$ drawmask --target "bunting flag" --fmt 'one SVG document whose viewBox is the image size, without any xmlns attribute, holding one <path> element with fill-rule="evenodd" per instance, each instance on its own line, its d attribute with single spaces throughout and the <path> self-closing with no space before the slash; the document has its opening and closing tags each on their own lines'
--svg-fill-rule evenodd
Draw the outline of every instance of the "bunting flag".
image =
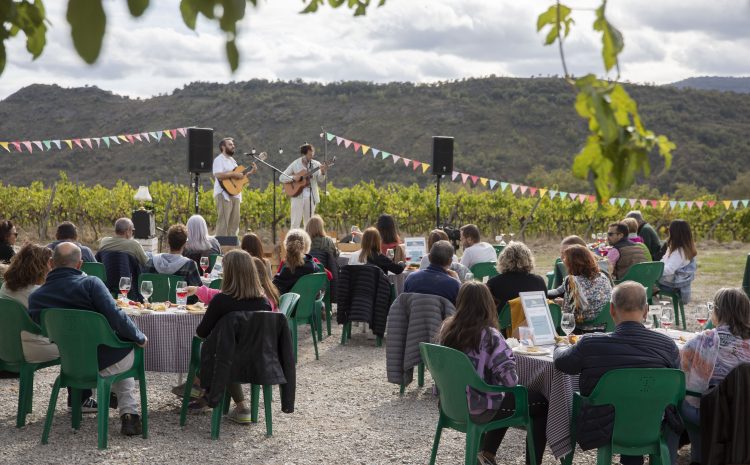
<svg viewBox="0 0 750 465">
<path fill-rule="evenodd" d="M 451 174 L 451 181 L 458 182 L 458 177 L 463 185 L 470 179 L 473 186 L 479 184 L 492 190 L 499 185 L 501 193 L 509 187 L 513 194 L 528 195 L 532 198 L 538 194 L 540 199 L 547 197 L 551 200 L 569 201 L 583 203 L 596 203 L 596 196 L 588 194 L 560 191 L 553 189 L 516 184 L 454 170 Z M 609 204 L 613 206 L 636 208 L 636 207 L 667 208 L 675 210 L 681 208 L 690 210 L 695 207 L 701 209 L 705 206 L 712 208 L 717 205 L 722 205 L 727 209 L 749 208 L 750 199 L 736 200 L 680 200 L 621 198 L 609 198 Z M 431 165 L 426 162 L 385 151 L 326 131 L 321 137 L 325 137 L 327 141 L 336 141 L 336 145 L 345 147 L 363 155 L 370 151 L 375 159 L 380 155 L 382 160 L 391 157 L 395 166 L 400 159 L 404 166 L 417 173 L 421 167 L 422 174 L 427 174 Z M 31 153 L 33 148 L 32 143 L 40 150 L 50 150 L 52 142 L 60 149 L 60 140 L 46 140 L 40 141 L 6 142 L 0 141 L 0 148 L 12 153 L 11 146 L 21 153 L 23 146 Z M 186 128 L 139 133 L 147 143 L 150 137 L 159 141 L 163 135 L 173 140 L 179 135 L 186 136 Z M 110 146 L 110 140 L 116 143 L 127 142 L 131 144 L 142 141 L 138 133 L 115 136 L 101 137 L 105 145 Z M 72 143 L 81 148 L 86 148 L 80 144 L 81 140 L 91 149 L 91 144 L 89 139 L 62 139 L 72 149 Z M 99 147 L 99 137 L 94 139 Z"/>
</svg>

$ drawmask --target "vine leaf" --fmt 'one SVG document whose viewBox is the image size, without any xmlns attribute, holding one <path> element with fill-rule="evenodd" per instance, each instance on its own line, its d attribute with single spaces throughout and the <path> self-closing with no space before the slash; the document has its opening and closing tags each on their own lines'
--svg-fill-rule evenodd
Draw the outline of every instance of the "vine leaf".
<svg viewBox="0 0 750 465">
<path fill-rule="evenodd" d="M 545 39 L 545 45 L 551 45 L 559 38 L 561 29 L 563 29 L 563 37 L 567 37 L 570 31 L 570 28 L 574 21 L 570 16 L 572 12 L 570 8 L 561 4 L 558 6 L 552 6 L 545 12 L 540 15 L 537 20 L 537 33 L 549 25 L 550 29 Z M 559 21 L 558 18 L 558 8 L 559 7 Z"/>
<path fill-rule="evenodd" d="M 605 12 L 607 2 L 605 0 L 600 7 L 596 9 L 596 19 L 593 26 L 594 30 L 598 31 L 602 33 L 602 55 L 606 71 L 610 71 L 618 62 L 617 58 L 624 48 L 624 44 L 623 37 L 620 31 L 616 28 L 606 19 Z"/>
</svg>

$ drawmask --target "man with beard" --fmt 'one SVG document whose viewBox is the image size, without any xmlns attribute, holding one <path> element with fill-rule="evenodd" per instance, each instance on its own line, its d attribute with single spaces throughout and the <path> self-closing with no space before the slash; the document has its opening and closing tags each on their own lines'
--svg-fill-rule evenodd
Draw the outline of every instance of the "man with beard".
<svg viewBox="0 0 750 465">
<path fill-rule="evenodd" d="M 242 179 L 245 175 L 240 172 L 233 171 L 238 165 L 233 157 L 235 150 L 235 145 L 232 138 L 223 138 L 219 144 L 220 154 L 214 159 L 213 166 L 213 174 L 215 178 L 214 189 L 214 196 L 217 207 L 218 217 L 215 232 L 215 236 L 236 236 L 238 233 L 240 218 L 240 206 L 242 194 L 230 195 L 221 187 L 220 180 L 235 179 Z M 256 171 L 254 167 L 247 175 L 253 174 Z"/>
</svg>

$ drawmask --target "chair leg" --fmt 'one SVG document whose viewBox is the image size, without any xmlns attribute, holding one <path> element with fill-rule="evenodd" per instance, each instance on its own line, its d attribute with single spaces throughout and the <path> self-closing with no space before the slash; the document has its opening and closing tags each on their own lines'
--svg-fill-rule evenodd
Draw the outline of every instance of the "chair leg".
<svg viewBox="0 0 750 465">
<path fill-rule="evenodd" d="M 325 306 L 324 302 L 315 302 L 314 309 L 314 319 L 316 323 L 317 336 L 319 341 L 322 341 L 323 337 L 322 324 L 322 313 L 324 310 L 324 306 Z"/>
<path fill-rule="evenodd" d="M 529 459 L 529 463 L 533 465 L 537 465 L 537 461 L 535 449 L 535 444 L 533 438 L 533 419 L 529 418 L 526 428 L 527 435 L 526 438 L 527 452 Z"/>
<path fill-rule="evenodd" d="M 97 412 L 98 434 L 98 450 L 106 449 L 108 444 L 108 432 L 109 410 L 109 400 L 111 387 L 111 383 L 107 382 L 106 380 L 100 379 L 97 385 L 97 398 L 98 408 Z"/>
<path fill-rule="evenodd" d="M 264 410 L 266 426 L 266 436 L 271 437 L 273 432 L 272 429 L 272 385 L 263 385 Z"/>
<path fill-rule="evenodd" d="M 477 456 L 479 452 L 481 435 L 475 428 L 469 425 L 467 429 L 466 435 L 465 454 L 464 465 L 475 465 L 477 461 Z"/>
<path fill-rule="evenodd" d="M 330 300 L 330 292 L 329 292 L 326 297 L 326 303 L 325 308 L 326 314 L 326 318 L 327 336 L 331 336 L 331 330 L 332 308 L 332 304 Z"/>
<path fill-rule="evenodd" d="M 679 308 L 682 319 L 682 329 L 686 331 L 686 321 L 684 309 L 684 303 L 682 302 L 681 297 L 677 297 Z"/>
<path fill-rule="evenodd" d="M 675 294 L 672 297 L 673 310 L 674 316 L 675 328 L 679 327 L 680 323 L 679 303 L 677 298 Z"/>
<path fill-rule="evenodd" d="M 295 362 L 296 363 L 298 359 L 298 327 L 296 319 L 293 319 L 292 321 L 291 319 L 292 327 L 293 350 Z"/>
<path fill-rule="evenodd" d="M 27 365 L 23 365 L 19 373 L 19 391 L 17 411 L 16 428 L 24 427 L 27 414 L 32 412 L 31 411 L 33 392 L 33 383 L 34 373 L 33 368 Z"/>
<path fill-rule="evenodd" d="M 378 336 L 376 336 L 376 347 L 381 347 L 382 345 L 382 337 Z"/>
<path fill-rule="evenodd" d="M 347 334 L 351 327 L 351 324 L 352 323 L 348 322 L 343 324 L 342 329 L 341 341 L 341 345 L 345 345 L 347 340 L 348 339 Z"/>
<path fill-rule="evenodd" d="M 612 448 L 610 444 L 606 446 L 602 447 L 597 450 L 597 465 L 610 465 L 612 462 Z"/>
<path fill-rule="evenodd" d="M 310 320 L 311 333 L 313 341 L 316 361 L 317 360 L 319 360 L 319 356 L 316 338 L 315 318 L 313 316 Z"/>
<path fill-rule="evenodd" d="M 251 384 L 251 422 L 257 422 L 258 418 L 259 402 L 259 398 L 260 390 L 261 386 L 257 384 Z M 264 401 L 265 399 L 265 391 L 264 393 Z"/>
<path fill-rule="evenodd" d="M 189 403 L 191 399 L 191 394 L 192 388 L 196 375 L 197 367 L 191 365 L 188 369 L 180 413 L 180 420 L 179 422 L 180 426 L 185 426 L 186 422 L 187 414 Z"/>
<path fill-rule="evenodd" d="M 142 436 L 142 438 L 147 439 L 148 437 L 148 411 L 147 390 L 145 374 L 145 365 L 142 364 L 139 370 L 139 389 L 141 405 Z M 106 402 L 108 405 L 108 398 Z"/>
<path fill-rule="evenodd" d="M 402 396 L 404 395 L 405 391 L 406 384 L 402 383 L 400 385 L 399 395 Z"/>
<path fill-rule="evenodd" d="M 47 444 L 48 442 L 49 433 L 51 428 L 55 410 L 60 388 L 61 381 L 59 375 L 55 381 L 52 390 L 45 420 L 44 428 L 41 441 L 42 444 Z"/>
<path fill-rule="evenodd" d="M 436 432 L 434 438 L 429 465 L 434 465 L 435 463 L 438 450 L 441 437 L 442 428 L 442 424 L 440 420 L 439 420 L 436 428 Z"/>
<path fill-rule="evenodd" d="M 224 405 L 228 400 L 228 395 L 226 391 L 225 391 L 222 397 L 217 406 L 213 409 L 212 413 L 211 428 L 211 439 L 216 440 L 219 438 L 222 415 L 224 409 Z"/>
<path fill-rule="evenodd" d="M 424 384 L 424 364 L 425 363 L 421 362 L 418 365 L 418 386 L 423 388 Z"/>
<path fill-rule="evenodd" d="M 82 406 L 81 389 L 71 389 L 70 392 L 72 413 L 71 417 L 72 427 L 77 430 L 80 428 L 82 417 Z"/>
</svg>

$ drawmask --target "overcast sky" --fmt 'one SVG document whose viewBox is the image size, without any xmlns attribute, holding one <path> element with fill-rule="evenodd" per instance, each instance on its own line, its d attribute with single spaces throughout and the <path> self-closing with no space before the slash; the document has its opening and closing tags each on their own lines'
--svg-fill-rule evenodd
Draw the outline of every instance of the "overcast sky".
<svg viewBox="0 0 750 465">
<path fill-rule="evenodd" d="M 536 16 L 554 2 L 550 1 L 486 0 L 387 0 L 385 7 L 371 9 L 366 16 L 353 18 L 350 10 L 325 8 L 313 15 L 297 14 L 304 4 L 299 0 L 258 0 L 259 8 L 248 7 L 238 39 L 241 56 L 241 67 L 232 75 L 224 54 L 224 37 L 215 24 L 200 20 L 197 34 L 182 24 L 178 0 L 152 0 L 149 8 L 139 20 L 130 17 L 124 0 L 104 0 L 108 21 L 102 54 L 94 66 L 86 65 L 74 52 L 65 13 L 67 1 L 49 0 L 45 3 L 51 25 L 43 55 L 33 62 L 25 49 L 24 38 L 8 41 L 8 64 L 0 79 L 0 99 L 32 83 L 54 83 L 67 87 L 94 85 L 119 94 L 144 97 L 168 92 L 194 81 L 242 81 L 256 78 L 331 82 L 345 80 L 424 82 L 491 75 L 524 77 L 563 74 L 556 47 L 543 47 L 543 35 L 536 33 Z M 666 83 L 701 75 L 750 76 L 750 0 L 610 0 L 608 17 L 625 35 L 625 49 L 621 59 L 623 81 Z M 570 0 L 576 24 L 565 45 L 569 68 L 574 73 L 602 72 L 598 37 L 590 30 L 598 0 Z"/>
</svg>

